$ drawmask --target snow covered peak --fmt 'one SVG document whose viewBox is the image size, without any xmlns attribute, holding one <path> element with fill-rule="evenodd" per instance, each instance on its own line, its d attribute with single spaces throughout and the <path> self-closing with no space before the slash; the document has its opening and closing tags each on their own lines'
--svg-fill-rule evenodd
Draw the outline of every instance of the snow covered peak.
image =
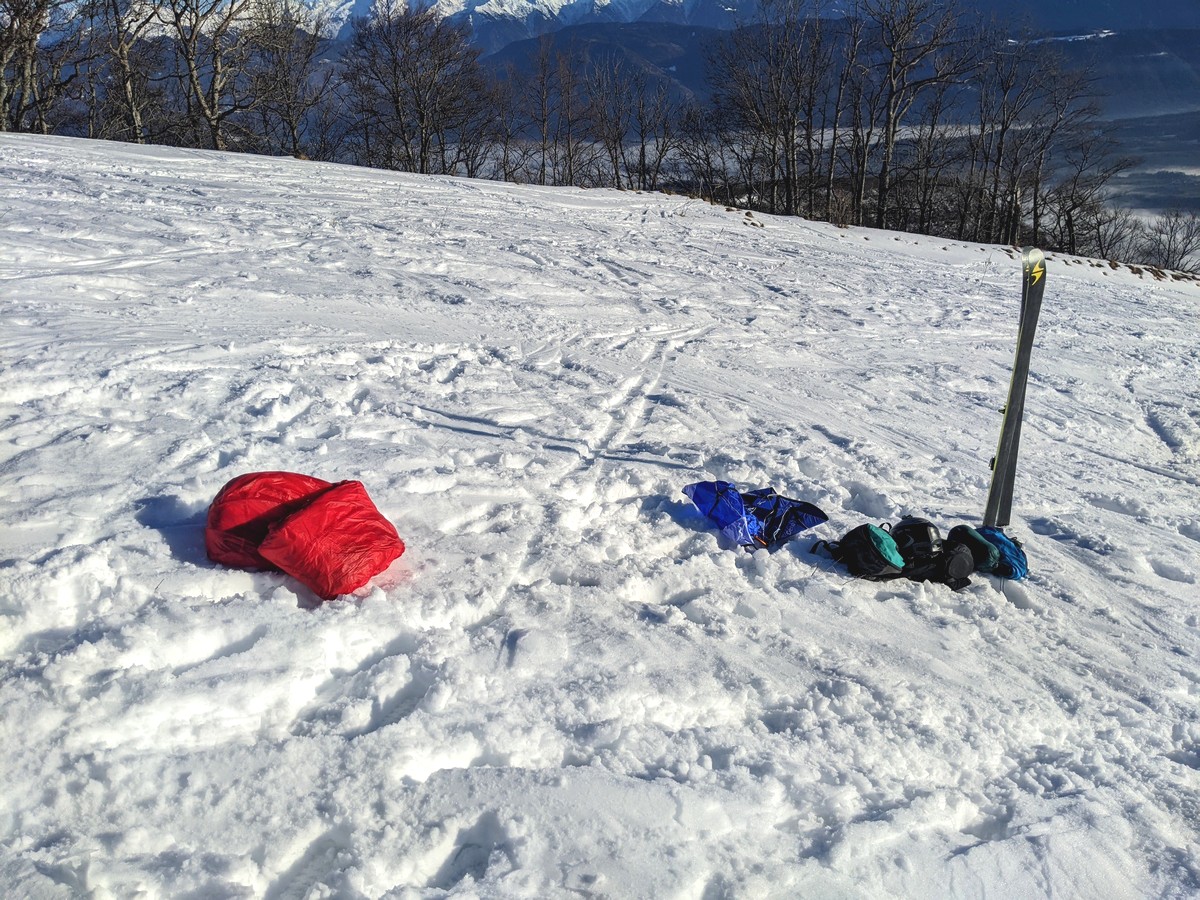
<svg viewBox="0 0 1200 900">
<path fill-rule="evenodd" d="M 446 19 L 470 23 L 476 41 L 487 50 L 496 50 L 509 41 L 525 38 L 572 25 L 592 22 L 615 23 L 636 22 L 650 15 L 657 21 L 730 27 L 737 13 L 737 3 L 726 4 L 724 0 L 437 0 L 431 5 Z M 315 0 L 314 8 L 326 17 L 332 32 L 345 37 L 352 18 L 371 16 L 373 0 Z"/>
</svg>

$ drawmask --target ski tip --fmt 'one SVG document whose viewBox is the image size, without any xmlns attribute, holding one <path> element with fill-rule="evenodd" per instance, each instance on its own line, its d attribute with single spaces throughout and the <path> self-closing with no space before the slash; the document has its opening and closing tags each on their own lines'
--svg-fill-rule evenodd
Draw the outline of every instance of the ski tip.
<svg viewBox="0 0 1200 900">
<path fill-rule="evenodd" d="M 1022 253 L 1023 270 L 1030 283 L 1036 285 L 1045 276 L 1045 261 L 1044 254 L 1040 249 L 1031 246 L 1023 248 Z"/>
</svg>

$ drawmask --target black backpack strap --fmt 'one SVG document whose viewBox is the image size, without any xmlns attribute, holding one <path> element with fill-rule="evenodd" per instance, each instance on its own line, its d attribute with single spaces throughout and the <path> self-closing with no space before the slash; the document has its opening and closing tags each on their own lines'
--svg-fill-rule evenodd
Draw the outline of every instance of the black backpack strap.
<svg viewBox="0 0 1200 900">
<path fill-rule="evenodd" d="M 942 574 L 939 560 L 935 558 L 914 563 L 907 563 L 901 573 L 906 578 L 913 581 L 942 581 Z"/>
<path fill-rule="evenodd" d="M 971 580 L 967 577 L 955 579 L 956 578 L 947 577 L 941 582 L 951 588 L 955 592 L 962 590 L 971 585 Z"/>
</svg>

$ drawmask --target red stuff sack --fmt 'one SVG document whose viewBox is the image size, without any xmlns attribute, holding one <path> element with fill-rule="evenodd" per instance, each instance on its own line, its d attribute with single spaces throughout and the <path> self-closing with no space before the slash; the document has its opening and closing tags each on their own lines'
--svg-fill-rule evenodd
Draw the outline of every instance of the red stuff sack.
<svg viewBox="0 0 1200 900">
<path fill-rule="evenodd" d="M 274 471 L 242 475 L 228 482 L 217 495 L 209 509 L 205 534 L 205 540 L 208 557 L 215 562 L 237 568 L 276 569 L 274 565 L 257 551 L 271 527 L 298 510 L 323 490 L 332 486 L 330 482 L 300 474 Z"/>
<path fill-rule="evenodd" d="M 405 547 L 392 524 L 379 513 L 360 481 L 344 481 L 332 486 L 307 500 L 300 508 L 273 524 L 257 550 L 262 558 L 303 583 L 325 600 L 353 591 L 381 572 L 404 552 Z"/>
</svg>

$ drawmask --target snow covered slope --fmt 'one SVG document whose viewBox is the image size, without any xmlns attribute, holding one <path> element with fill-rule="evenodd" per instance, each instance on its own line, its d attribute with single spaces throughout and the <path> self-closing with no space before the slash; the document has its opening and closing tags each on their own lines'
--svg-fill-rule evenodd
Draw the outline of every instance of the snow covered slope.
<svg viewBox="0 0 1200 900">
<path fill-rule="evenodd" d="M 907 513 L 927 514 L 945 529 L 980 515 L 1013 344 L 1018 268 L 1013 251 L 734 213 L 683 197 L 541 189 L 219 154 L 0 134 L 0 723 L 0 894 L 30 897 L 1187 897 L 1200 890 L 1200 420 L 1200 287 L 1053 255 L 1027 407 L 1013 533 L 1026 541 L 1034 575 L 1021 585 L 980 578 L 958 595 L 939 585 L 851 581 L 805 540 L 753 555 L 724 545 L 679 492 L 690 481 L 719 477 L 808 499 L 832 516 L 812 539 Z M 362 480 L 410 547 L 398 566 L 363 596 L 322 604 L 286 576 L 218 569 L 203 555 L 202 517 L 222 483 L 267 468 Z"/>
</svg>

